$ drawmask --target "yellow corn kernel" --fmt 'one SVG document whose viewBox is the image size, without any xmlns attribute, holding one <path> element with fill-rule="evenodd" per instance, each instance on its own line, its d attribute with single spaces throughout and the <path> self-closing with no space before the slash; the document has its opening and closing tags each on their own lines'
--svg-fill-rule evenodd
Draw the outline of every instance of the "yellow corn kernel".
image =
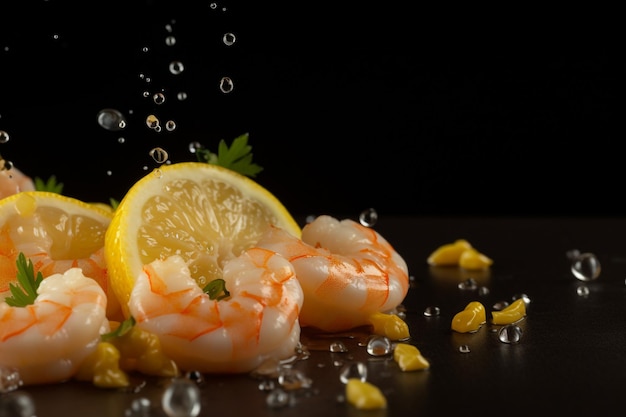
<svg viewBox="0 0 626 417">
<path fill-rule="evenodd" d="M 78 380 L 85 381 L 91 380 L 95 386 L 102 388 L 112 388 L 127 387 L 129 384 L 129 379 L 126 373 L 119 368 L 120 351 L 112 344 L 107 342 L 100 342 L 94 351 L 84 360 L 74 378 Z"/>
<path fill-rule="evenodd" d="M 346 385 L 346 398 L 348 402 L 358 409 L 367 410 L 379 409 L 386 408 L 387 404 L 386 399 L 378 387 L 368 382 L 364 382 L 357 378 L 350 378 Z"/>
<path fill-rule="evenodd" d="M 393 356 L 402 371 L 408 371 L 425 370 L 430 368 L 430 363 L 422 355 L 418 348 L 413 345 L 405 343 L 398 343 L 394 349 Z"/>
<path fill-rule="evenodd" d="M 500 325 L 510 324 L 518 321 L 523 318 L 526 314 L 526 304 L 522 298 L 516 300 L 508 306 L 500 311 L 492 311 L 492 323 Z"/>
<path fill-rule="evenodd" d="M 433 266 L 458 265 L 462 253 L 468 249 L 472 248 L 471 244 L 466 240 L 462 239 L 459 239 L 452 243 L 442 245 L 434 251 L 431 254 L 427 259 L 427 263 Z"/>
<path fill-rule="evenodd" d="M 480 302 L 475 301 L 468 303 L 464 310 L 456 314 L 453 318 L 451 325 L 452 330 L 462 333 L 473 332 L 478 330 L 486 321 L 486 314 L 484 306 Z"/>
<path fill-rule="evenodd" d="M 388 337 L 391 340 L 404 340 L 409 338 L 410 334 L 408 326 L 400 317 L 394 314 L 389 314 L 377 312 L 370 315 L 369 320 L 373 328 L 373 333 L 379 335 Z"/>
<path fill-rule="evenodd" d="M 486 269 L 493 264 L 493 260 L 473 248 L 471 248 L 464 251 L 461 255 L 459 259 L 459 266 L 464 269 L 469 270 L 481 270 Z"/>
</svg>

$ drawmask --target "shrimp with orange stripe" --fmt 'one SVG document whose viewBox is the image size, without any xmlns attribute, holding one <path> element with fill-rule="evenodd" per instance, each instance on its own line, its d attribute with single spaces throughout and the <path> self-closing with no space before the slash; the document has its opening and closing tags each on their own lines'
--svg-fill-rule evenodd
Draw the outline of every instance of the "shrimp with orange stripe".
<svg viewBox="0 0 626 417">
<path fill-rule="evenodd" d="M 191 370 L 209 373 L 239 373 L 252 371 L 267 359 L 283 360 L 293 357 L 300 338 L 299 314 L 303 303 L 303 294 L 292 265 L 283 257 L 270 250 L 259 248 L 250 248 L 238 256 L 227 261 L 223 268 L 223 289 L 212 294 L 199 286 L 191 275 L 189 268 L 181 256 L 175 255 L 146 264 L 134 283 L 128 303 L 130 313 L 136 321 L 136 325 L 158 336 L 165 354 L 175 362 L 181 370 Z"/>
<path fill-rule="evenodd" d="M 29 385 L 62 382 L 71 378 L 77 373 L 82 363 L 97 348 L 101 335 L 109 330 L 109 322 L 106 316 L 107 298 L 103 290 L 95 280 L 87 277 L 77 268 L 71 268 L 62 274 L 54 274 L 41 281 L 37 290 L 37 295 L 32 304 L 21 306 L 0 302 L 0 368 L 4 367 L 17 370 L 24 385 Z"/>
<path fill-rule="evenodd" d="M 278 228 L 270 228 L 261 238 L 257 246 L 277 252 L 289 260 L 293 266 L 304 293 L 305 300 L 300 316 L 300 324 L 304 327 L 308 326 L 331 332 L 345 331 L 360 326 L 369 325 L 372 314 L 390 312 L 399 306 L 407 294 L 409 285 L 407 264 L 387 240 L 374 230 L 349 219 L 339 220 L 329 215 L 321 215 L 303 227 L 301 240 Z"/>
</svg>

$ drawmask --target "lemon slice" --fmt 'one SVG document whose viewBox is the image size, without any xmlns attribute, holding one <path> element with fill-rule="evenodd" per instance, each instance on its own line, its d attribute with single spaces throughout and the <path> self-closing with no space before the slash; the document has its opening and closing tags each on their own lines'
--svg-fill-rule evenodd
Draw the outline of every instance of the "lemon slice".
<svg viewBox="0 0 626 417">
<path fill-rule="evenodd" d="M 221 278 L 223 264 L 256 244 L 264 231 L 271 225 L 279 227 L 300 238 L 301 229 L 282 203 L 266 189 L 250 178 L 216 165 L 200 162 L 183 162 L 163 166 L 148 174 L 132 185 L 117 207 L 105 238 L 105 250 L 111 285 L 122 305 L 123 312 L 128 315 L 127 305 L 135 280 L 145 264 L 177 254 L 183 257 L 188 265 L 192 276 L 201 288 L 216 278 Z"/>
<path fill-rule="evenodd" d="M 73 267 L 83 268 L 83 274 L 97 281 L 109 296 L 108 273 L 104 256 L 104 243 L 106 231 L 113 216 L 112 212 L 92 204 L 60 194 L 43 191 L 23 191 L 0 200 L 0 301 L 10 295 L 9 283 L 17 283 L 17 273 L 16 260 L 20 252 L 32 261 L 35 273 L 40 272 L 44 278 L 56 273 L 62 273 Z M 110 317 L 120 310 L 116 298 L 108 297 L 107 313 Z"/>
</svg>

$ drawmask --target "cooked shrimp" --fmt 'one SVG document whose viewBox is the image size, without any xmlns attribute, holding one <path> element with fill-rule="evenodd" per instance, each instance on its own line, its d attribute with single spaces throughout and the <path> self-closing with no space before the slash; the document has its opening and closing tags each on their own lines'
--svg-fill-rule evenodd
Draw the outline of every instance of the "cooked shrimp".
<svg viewBox="0 0 626 417">
<path fill-rule="evenodd" d="M 61 382 L 70 379 L 78 370 L 84 359 L 96 348 L 102 333 L 109 331 L 109 322 L 106 316 L 106 294 L 96 281 L 83 275 L 79 268 L 71 268 L 63 274 L 54 274 L 43 280 L 38 289 L 38 295 L 33 304 L 23 307 L 13 307 L 4 302 L 0 303 L 0 367 L 16 368 L 25 385 Z"/>
<path fill-rule="evenodd" d="M 212 298 L 197 285 L 182 257 L 174 255 L 164 260 L 156 260 L 145 266 L 135 283 L 129 299 L 129 310 L 139 327 L 155 334 L 160 338 L 163 350 L 168 357 L 175 361 L 181 370 L 193 370 L 209 373 L 239 373 L 252 371 L 265 360 L 271 358 L 281 360 L 293 356 L 300 337 L 300 329 L 298 317 L 303 301 L 303 294 L 291 264 L 280 255 L 265 249 L 253 248 L 226 262 L 223 268 L 223 278 L 229 297 L 220 300 Z"/>
<path fill-rule="evenodd" d="M 22 191 L 31 191 L 35 190 L 35 186 L 33 180 L 16 168 L 12 167 L 9 169 L 4 168 L 4 162 L 0 157 L 0 162 L 3 166 L 0 170 L 0 199 L 4 198 Z"/>
<path fill-rule="evenodd" d="M 408 291 L 408 269 L 405 261 L 380 234 L 349 219 L 340 221 L 330 216 L 318 216 L 317 218 L 303 227 L 301 240 L 277 228 L 270 228 L 256 245 L 280 253 L 292 263 L 299 281 L 303 289 L 305 300 L 300 316 L 301 327 L 311 326 L 329 332 L 341 331 L 368 324 L 368 319 L 372 313 L 392 311 L 402 302 Z"/>
</svg>

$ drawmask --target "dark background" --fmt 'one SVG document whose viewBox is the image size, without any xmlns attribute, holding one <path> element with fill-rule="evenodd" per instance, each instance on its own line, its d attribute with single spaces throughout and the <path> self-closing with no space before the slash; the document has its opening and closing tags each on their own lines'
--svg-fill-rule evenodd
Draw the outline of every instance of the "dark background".
<svg viewBox="0 0 626 417">
<path fill-rule="evenodd" d="M 607 19 L 613 14 L 607 10 L 599 20 L 583 9 L 573 17 L 568 9 L 547 17 L 545 10 L 439 10 L 395 2 L 355 9 L 343 4 L 310 3 L 245 5 L 240 2 L 212 2 L 112 1 L 97 5 L 50 0 L 2 3 L 0 33 L 0 129 L 10 134 L 10 142 L 0 145 L 0 155 L 31 176 L 45 179 L 54 174 L 64 185 L 64 194 L 91 201 L 119 200 L 133 183 L 156 165 L 147 152 L 157 145 L 168 151 L 171 163 L 196 159 L 187 146 L 194 140 L 215 151 L 220 139 L 230 140 L 249 132 L 255 161 L 265 168 L 255 179 L 277 196 L 293 214 L 353 214 L 371 206 L 383 214 L 436 215 L 623 215 L 623 80 L 625 73 L 623 51 Z M 114 132 L 98 126 L 97 113 L 104 108 L 115 108 L 127 117 L 127 128 Z M 144 124 L 148 114 L 177 122 L 176 130 L 157 133 Z M 233 78 L 234 90 L 226 95 L 218 88 L 222 76 Z M 177 59 L 186 67 L 180 75 L 170 74 L 168 64 Z M 236 43 L 227 47 L 221 40 L 225 32 L 235 33 Z M 166 96 L 165 104 L 155 105 L 150 96 L 160 91 Z M 166 46 L 166 36 L 175 36 L 176 45 Z M 175 97 L 183 90 L 189 97 L 182 102 Z"/>
</svg>

